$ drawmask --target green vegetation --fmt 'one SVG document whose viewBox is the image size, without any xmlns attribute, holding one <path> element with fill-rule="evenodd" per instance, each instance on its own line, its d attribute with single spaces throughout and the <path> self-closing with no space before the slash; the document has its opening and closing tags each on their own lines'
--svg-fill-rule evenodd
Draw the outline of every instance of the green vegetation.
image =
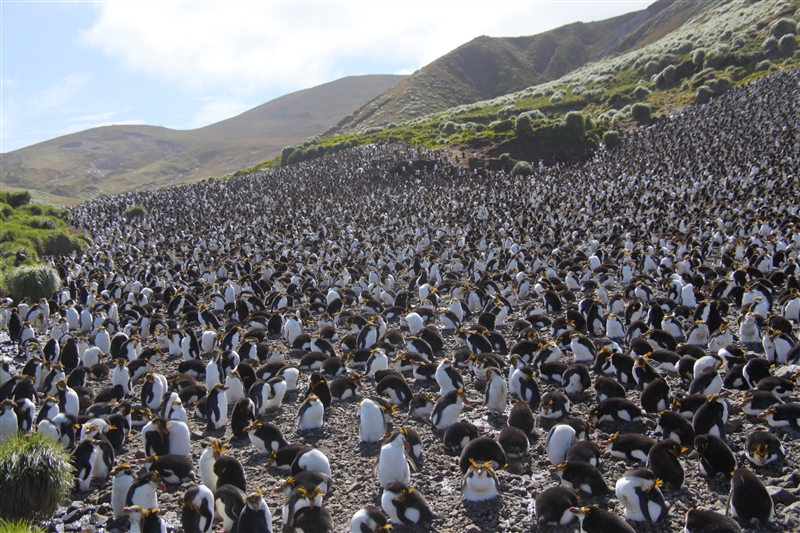
<svg viewBox="0 0 800 533">
<path fill-rule="evenodd" d="M 512 171 L 512 175 L 516 175 L 527 176 L 533 174 L 533 167 L 529 162 L 525 161 L 519 161 L 514 164 Z"/>
<path fill-rule="evenodd" d="M 0 519 L 0 533 L 45 533 L 45 529 L 34 525 L 31 521 L 25 520 L 8 520 Z"/>
<path fill-rule="evenodd" d="M 15 301 L 19 301 L 24 298 L 27 297 L 34 301 L 44 298 L 50 298 L 54 291 L 61 289 L 61 281 L 57 272 L 54 268 L 41 264 L 30 266 L 21 266 L 10 271 L 5 277 L 7 289 L 10 295 Z"/>
<path fill-rule="evenodd" d="M 612 149 L 617 146 L 620 142 L 620 135 L 618 131 L 613 130 L 609 130 L 604 133 L 602 138 L 605 145 L 608 150 Z"/>
<path fill-rule="evenodd" d="M 645 122 L 650 120 L 651 114 L 651 108 L 647 104 L 639 103 L 635 103 L 631 108 L 631 117 L 635 120 L 639 122 Z"/>
<path fill-rule="evenodd" d="M 139 219 L 140 220 L 146 217 L 148 211 L 142 206 L 137 206 L 132 206 L 126 209 L 125 214 L 126 221 L 130 223 L 135 219 Z M 211 176 L 208 180 L 209 183 L 214 183 L 215 179 Z"/>
<path fill-rule="evenodd" d="M 18 523 L 22 520 L 44 520 L 50 517 L 71 489 L 74 482 L 68 454 L 61 445 L 40 434 L 32 434 L 28 436 L 19 436 L 0 443 L 0 492 L 3 496 L 0 500 L 0 518 Z"/>
</svg>

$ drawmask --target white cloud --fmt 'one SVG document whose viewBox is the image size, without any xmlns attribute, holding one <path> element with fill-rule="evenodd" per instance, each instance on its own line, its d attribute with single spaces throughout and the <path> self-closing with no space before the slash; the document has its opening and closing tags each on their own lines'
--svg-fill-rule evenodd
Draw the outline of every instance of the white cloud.
<svg viewBox="0 0 800 533">
<path fill-rule="evenodd" d="M 214 86 L 240 96 L 263 90 L 290 91 L 323 83 L 341 76 L 363 72 L 363 64 L 384 65 L 392 71 L 412 72 L 478 35 L 506 36 L 533 34 L 574 21 L 577 16 L 587 21 L 601 19 L 645 7 L 649 2 L 494 2 L 490 5 L 484 2 L 243 2 L 106 2 L 99 5 L 99 17 L 93 26 L 82 34 L 82 40 L 123 63 L 128 69 L 175 82 L 203 92 Z"/>
<path fill-rule="evenodd" d="M 90 80 L 90 74 L 69 74 L 50 87 L 32 93 L 28 101 L 30 108 L 34 111 L 39 113 L 57 111 L 66 111 L 65 107 L 68 103 Z"/>
</svg>

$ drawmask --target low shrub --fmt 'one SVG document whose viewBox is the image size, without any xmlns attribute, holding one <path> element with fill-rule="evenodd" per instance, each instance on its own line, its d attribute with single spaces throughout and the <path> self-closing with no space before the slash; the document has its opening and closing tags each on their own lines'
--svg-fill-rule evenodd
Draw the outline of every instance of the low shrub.
<svg viewBox="0 0 800 533">
<path fill-rule="evenodd" d="M 0 492 L 3 496 L 0 500 L 0 518 L 8 521 L 31 520 L 47 520 L 64 500 L 74 483 L 73 469 L 69 461 L 69 455 L 61 445 L 40 434 L 33 434 L 28 436 L 19 436 L 0 443 Z"/>
<path fill-rule="evenodd" d="M 578 111 L 572 111 L 567 113 L 564 120 L 567 131 L 571 137 L 580 139 L 583 138 L 585 131 L 585 120 L 583 114 Z"/>
<path fill-rule="evenodd" d="M 695 98 L 696 103 L 701 105 L 709 102 L 714 95 L 713 91 L 708 85 L 703 85 L 698 88 Z"/>
<path fill-rule="evenodd" d="M 528 138 L 532 136 L 533 131 L 532 126 L 532 122 L 530 116 L 526 114 L 521 114 L 516 120 L 514 126 L 514 130 L 517 137 L 524 138 Z"/>
<path fill-rule="evenodd" d="M 651 116 L 651 109 L 649 105 L 641 103 L 635 103 L 631 108 L 631 117 L 638 122 L 642 122 L 649 121 Z"/>
<path fill-rule="evenodd" d="M 794 35 L 797 30 L 797 23 L 791 19 L 787 18 L 783 18 L 778 20 L 773 23 L 770 33 L 774 38 L 779 39 L 784 36 L 788 34 Z"/>
<path fill-rule="evenodd" d="M 778 42 L 778 50 L 782 56 L 786 56 L 790 55 L 794 52 L 797 47 L 797 40 L 793 34 L 787 34 L 782 36 Z"/>
<path fill-rule="evenodd" d="M 511 171 L 512 175 L 519 176 L 528 176 L 533 174 L 533 167 L 529 162 L 525 161 L 518 161 L 514 166 Z"/>
<path fill-rule="evenodd" d="M 36 265 L 34 266 L 22 266 L 10 272 L 7 277 L 6 282 L 7 287 L 10 294 L 15 301 L 19 301 L 26 297 L 30 298 L 33 301 L 37 301 L 41 298 L 50 298 L 54 291 L 61 289 L 61 280 L 56 270 L 50 266 L 44 265 Z"/>
<path fill-rule="evenodd" d="M 136 219 L 141 219 L 145 218 L 147 214 L 147 210 L 142 206 L 132 206 L 125 210 L 125 215 L 126 221 L 130 222 Z M 209 184 L 211 181 L 209 178 Z"/>
<path fill-rule="evenodd" d="M 612 130 L 607 130 L 603 135 L 603 142 L 608 150 L 612 149 L 617 146 L 620 142 L 620 135 L 618 131 Z"/>
</svg>

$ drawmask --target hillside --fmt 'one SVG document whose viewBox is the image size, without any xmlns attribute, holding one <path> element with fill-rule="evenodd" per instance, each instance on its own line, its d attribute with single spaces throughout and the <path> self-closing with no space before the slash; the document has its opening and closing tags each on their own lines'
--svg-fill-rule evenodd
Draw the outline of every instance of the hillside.
<svg viewBox="0 0 800 533">
<path fill-rule="evenodd" d="M 232 118 L 196 130 L 173 130 L 161 127 L 134 125 L 100 127 L 64 136 L 0 155 L 0 165 L 3 185 L 10 190 L 22 188 L 30 190 L 35 198 L 62 203 L 70 203 L 139 188 L 154 187 L 194 181 L 211 176 L 222 176 L 275 156 L 284 146 L 295 143 L 320 132 L 341 120 L 345 115 L 402 80 L 403 76 L 371 75 L 346 78 L 280 97 Z"/>
<path fill-rule="evenodd" d="M 600 21 L 572 23 L 538 35 L 519 37 L 478 37 L 431 63 L 387 91 L 339 124 L 341 133 L 361 131 L 371 127 L 407 121 L 426 114 L 438 112 L 454 107 L 494 98 L 532 86 L 557 79 L 592 61 L 634 50 L 657 40 L 719 2 L 675 2 L 660 0 L 643 10 Z"/>
</svg>

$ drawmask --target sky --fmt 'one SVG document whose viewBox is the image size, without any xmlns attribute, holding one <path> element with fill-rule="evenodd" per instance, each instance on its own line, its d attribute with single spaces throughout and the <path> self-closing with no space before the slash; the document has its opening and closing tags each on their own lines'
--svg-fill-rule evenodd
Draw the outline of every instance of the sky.
<svg viewBox="0 0 800 533">
<path fill-rule="evenodd" d="M 0 154 L 67 134 L 109 124 L 146 124 L 186 130 L 201 127 L 239 114 L 282 95 L 352 75 L 377 74 L 410 74 L 479 35 L 500 36 L 532 35 L 576 21 L 601 20 L 647 7 L 651 1 L 467 1 L 273 2 L 252 0 L 171 2 L 151 0 L 91 2 L 0 1 Z"/>
</svg>

